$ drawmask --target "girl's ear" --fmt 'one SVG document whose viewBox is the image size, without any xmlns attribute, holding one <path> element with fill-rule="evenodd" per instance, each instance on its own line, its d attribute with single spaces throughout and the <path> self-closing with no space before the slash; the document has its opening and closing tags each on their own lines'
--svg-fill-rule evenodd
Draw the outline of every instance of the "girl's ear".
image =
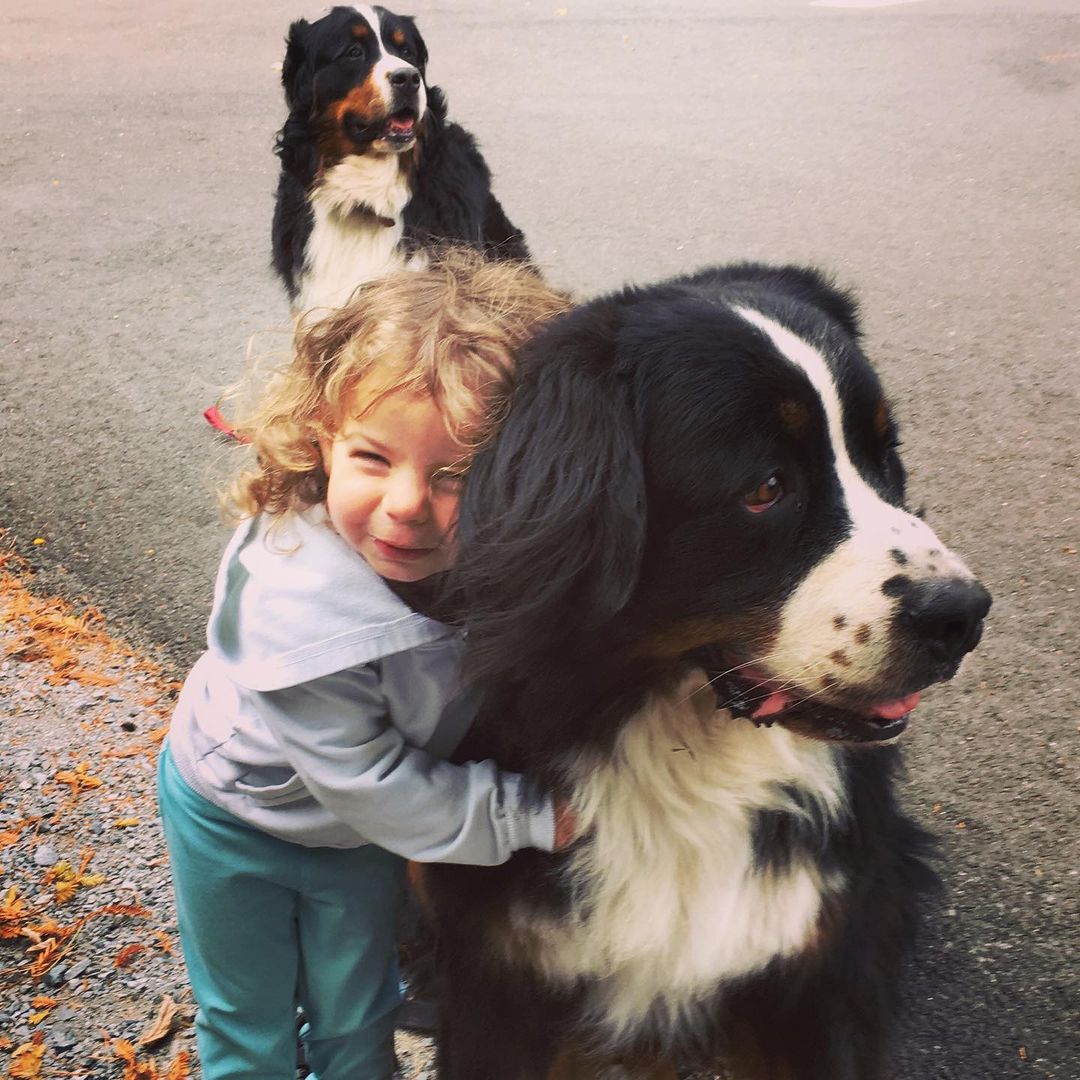
<svg viewBox="0 0 1080 1080">
<path fill-rule="evenodd" d="M 330 475 L 332 456 L 333 441 L 327 438 L 321 438 L 315 441 L 315 445 L 318 451 L 324 474 L 328 479 Z"/>
<path fill-rule="evenodd" d="M 459 556 L 452 574 L 458 598 L 464 603 L 468 670 L 474 678 L 512 671 L 526 656 L 534 656 L 580 632 L 598 628 L 623 609 L 637 581 L 645 531 L 645 499 L 639 439 L 631 398 L 631 381 L 615 373 L 616 336 L 620 311 L 616 301 L 605 301 L 567 315 L 548 328 L 521 353 L 522 381 L 512 400 L 510 412 L 493 443 L 479 453 L 470 470 L 462 499 L 458 526 Z"/>
</svg>

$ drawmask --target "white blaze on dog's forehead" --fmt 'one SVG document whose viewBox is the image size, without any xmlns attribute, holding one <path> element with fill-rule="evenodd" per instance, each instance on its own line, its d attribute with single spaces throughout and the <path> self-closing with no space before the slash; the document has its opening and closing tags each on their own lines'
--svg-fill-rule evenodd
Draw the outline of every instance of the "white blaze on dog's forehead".
<svg viewBox="0 0 1080 1080">
<path fill-rule="evenodd" d="M 837 473 L 854 529 L 878 531 L 902 525 L 902 531 L 889 546 L 904 550 L 916 546 L 939 546 L 939 541 L 931 529 L 912 515 L 888 503 L 875 492 L 854 466 L 847 449 L 843 427 L 843 410 L 833 374 L 819 349 L 762 313 L 745 307 L 735 307 L 738 313 L 768 336 L 775 346 L 787 360 L 802 370 L 817 393 L 824 410 Z"/>
<path fill-rule="evenodd" d="M 370 6 L 356 4 L 353 9 L 366 20 L 373 31 L 378 50 L 378 57 L 367 80 L 382 100 L 383 108 L 390 108 L 390 75 L 404 67 L 415 68 L 413 64 L 391 51 L 394 47 L 383 40 L 380 13 Z M 422 116 L 426 110 L 426 91 L 421 83 L 416 103 L 418 114 Z"/>
<path fill-rule="evenodd" d="M 379 15 L 373 7 L 365 5 L 353 5 L 353 9 L 363 18 L 374 33 L 374 39 L 381 53 L 385 51 L 382 46 L 381 31 L 381 21 Z"/>
<path fill-rule="evenodd" d="M 737 306 L 737 312 L 767 335 L 784 357 L 803 371 L 820 398 L 825 414 L 837 472 L 850 514 L 856 523 L 867 508 L 879 513 L 881 507 L 887 505 L 869 486 L 855 468 L 847 451 L 843 430 L 842 408 L 832 373 L 820 351 L 803 339 L 758 311 Z"/>
</svg>

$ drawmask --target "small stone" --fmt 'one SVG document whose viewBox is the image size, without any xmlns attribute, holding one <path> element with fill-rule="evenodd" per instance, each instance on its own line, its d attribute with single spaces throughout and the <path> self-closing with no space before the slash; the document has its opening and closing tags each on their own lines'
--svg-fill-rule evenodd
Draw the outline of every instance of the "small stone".
<svg viewBox="0 0 1080 1080">
<path fill-rule="evenodd" d="M 49 1031 L 48 1038 L 49 1043 L 53 1048 L 61 1051 L 70 1049 L 75 1046 L 78 1040 L 76 1036 L 69 1030 L 60 1028 Z"/>
<path fill-rule="evenodd" d="M 62 965 L 56 965 L 45 974 L 43 980 L 46 985 L 51 988 L 57 988 L 65 982 L 67 978 L 67 969 Z"/>
<path fill-rule="evenodd" d="M 37 866 L 46 867 L 53 866 L 59 859 L 54 847 L 50 844 L 44 843 L 38 845 L 35 849 L 33 857 L 33 861 Z"/>
<path fill-rule="evenodd" d="M 73 979 L 79 978 L 87 972 L 91 965 L 91 961 L 87 959 L 82 959 L 71 965 L 68 971 L 68 978 Z"/>
</svg>

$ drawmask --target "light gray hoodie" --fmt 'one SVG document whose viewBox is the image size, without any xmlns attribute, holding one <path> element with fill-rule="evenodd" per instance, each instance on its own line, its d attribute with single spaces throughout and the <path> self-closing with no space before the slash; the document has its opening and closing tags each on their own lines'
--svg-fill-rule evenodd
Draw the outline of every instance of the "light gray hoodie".
<svg viewBox="0 0 1080 1080">
<path fill-rule="evenodd" d="M 199 794 L 258 830 L 306 846 L 353 847 L 372 842 L 410 859 L 488 865 L 500 863 L 521 847 L 553 848 L 554 816 L 550 797 L 536 796 L 518 774 L 503 772 L 491 761 L 454 765 L 442 760 L 456 748 L 476 713 L 475 703 L 460 684 L 461 636 L 450 627 L 410 610 L 332 528 L 321 505 L 278 520 L 258 517 L 238 528 L 222 557 L 208 630 L 208 650 L 193 667 L 180 695 L 169 733 L 169 748 L 182 778 Z"/>
</svg>

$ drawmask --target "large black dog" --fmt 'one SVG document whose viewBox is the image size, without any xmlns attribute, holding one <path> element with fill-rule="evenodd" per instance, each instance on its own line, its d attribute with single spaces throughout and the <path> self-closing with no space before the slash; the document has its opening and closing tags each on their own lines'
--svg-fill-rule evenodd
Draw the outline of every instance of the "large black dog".
<svg viewBox="0 0 1080 1080">
<path fill-rule="evenodd" d="M 933 884 L 926 835 L 898 809 L 893 790 L 900 737 L 924 687 L 951 678 L 980 635 L 991 597 L 927 524 L 904 508 L 905 479 L 892 412 L 859 342 L 855 304 L 814 270 L 745 265 L 716 269 L 595 300 L 550 325 L 522 356 L 523 382 L 497 440 L 477 457 L 463 495 L 457 580 L 468 612 L 467 662 L 487 701 L 460 757 L 491 757 L 565 794 L 575 807 L 581 838 L 564 854 L 521 851 L 502 867 L 431 867 L 426 878 L 436 912 L 444 985 L 441 1080 L 539 1080 L 546 1077 L 672 1077 L 672 1062 L 727 1067 L 738 1080 L 885 1080 L 901 969 L 916 926 L 922 893 Z"/>
<path fill-rule="evenodd" d="M 440 89 L 425 85 L 426 47 L 412 19 L 376 6 L 336 7 L 314 23 L 299 19 L 290 27 L 282 75 L 289 115 L 276 140 L 281 169 L 272 233 L 274 263 L 297 310 L 341 305 L 359 284 L 422 257 L 425 249 L 447 241 L 471 244 L 501 258 L 528 259 L 523 235 L 511 224 L 491 190 L 490 173 L 470 133 L 446 119 L 446 103 Z"/>
</svg>

